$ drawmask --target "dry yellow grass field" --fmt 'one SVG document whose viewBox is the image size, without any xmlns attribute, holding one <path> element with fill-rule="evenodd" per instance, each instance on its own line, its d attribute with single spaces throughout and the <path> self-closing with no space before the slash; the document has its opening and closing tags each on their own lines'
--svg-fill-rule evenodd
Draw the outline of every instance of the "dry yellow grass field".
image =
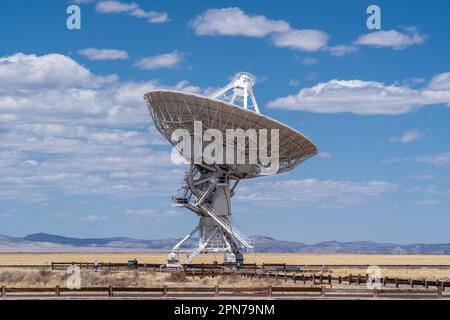
<svg viewBox="0 0 450 320">
<path fill-rule="evenodd" d="M 308 254 L 286 253 L 250 253 L 245 255 L 245 263 L 280 263 L 309 265 L 313 264 L 326 265 L 335 264 L 340 265 L 359 264 L 380 265 L 384 264 L 401 265 L 450 265 L 450 255 L 390 255 L 368 254 Z M 118 262 L 125 263 L 129 259 L 136 259 L 141 263 L 166 263 L 167 253 L 135 253 L 129 252 L 127 253 L 0 253 L 0 265 L 33 264 L 43 264 L 46 260 L 49 264 L 53 261 L 64 262 L 93 262 L 97 260 L 100 262 Z M 193 262 L 198 263 L 211 263 L 214 261 L 223 262 L 223 255 L 219 254 L 202 254 Z"/>
<path fill-rule="evenodd" d="M 278 253 L 254 253 L 245 255 L 246 263 L 280 263 L 310 265 L 351 265 L 355 264 L 368 265 L 450 265 L 450 256 L 442 255 L 392 255 L 358 254 L 312 254 Z M 241 279 L 226 277 L 222 277 L 198 279 L 172 279 L 168 273 L 163 274 L 151 272 L 103 271 L 82 270 L 84 286 L 99 286 L 112 284 L 116 286 L 149 286 L 182 284 L 184 286 L 219 285 L 235 285 L 240 286 L 263 285 L 274 280 Z M 117 262 L 124 263 L 131 259 L 136 259 L 141 263 L 165 263 L 167 253 L 0 253 L 0 265 L 25 265 L 29 264 L 42 265 L 46 262 L 92 262 L 96 260 L 100 262 Z M 23 287 L 31 287 L 63 285 L 68 275 L 63 271 L 53 270 L 42 270 L 0 268 L 0 281 L 3 285 Z M 444 269 L 435 267 L 419 268 L 381 268 L 381 277 L 396 277 L 404 279 L 429 279 L 450 280 L 450 269 Z M 323 270 L 324 275 L 330 274 L 337 276 L 357 275 L 366 273 L 365 268 L 354 268 L 340 267 L 336 268 Z M 214 261 L 222 262 L 222 255 L 206 254 L 199 256 L 195 263 L 210 263 Z M 309 271 L 316 273 L 319 269 Z"/>
<path fill-rule="evenodd" d="M 450 281 L 450 269 L 442 269 L 432 268 L 426 267 L 428 268 L 416 268 L 412 269 L 408 268 L 380 268 L 380 275 L 382 278 L 384 277 L 406 279 L 414 279 L 441 280 Z M 330 270 L 332 275 L 337 276 L 347 276 L 350 274 L 355 275 L 362 274 L 360 275 L 366 274 L 366 270 L 362 269 L 348 268 L 338 268 Z"/>
<path fill-rule="evenodd" d="M 218 286 L 238 287 L 259 286 L 271 284 L 276 285 L 283 283 L 281 279 L 250 279 L 233 274 L 224 276 L 209 277 L 199 278 L 185 277 L 182 272 L 164 273 L 155 272 L 113 271 L 106 270 L 95 272 L 91 270 L 81 270 L 81 287 L 105 287 L 111 285 L 119 287 L 144 287 L 161 286 L 165 285 L 173 287 L 179 286 L 188 287 L 209 286 L 220 285 Z M 0 284 L 9 287 L 19 287 L 23 288 L 42 287 L 54 287 L 58 285 L 62 287 L 67 287 L 67 278 L 70 276 L 64 270 L 32 269 L 23 269 L 5 268 L 0 270 Z"/>
</svg>

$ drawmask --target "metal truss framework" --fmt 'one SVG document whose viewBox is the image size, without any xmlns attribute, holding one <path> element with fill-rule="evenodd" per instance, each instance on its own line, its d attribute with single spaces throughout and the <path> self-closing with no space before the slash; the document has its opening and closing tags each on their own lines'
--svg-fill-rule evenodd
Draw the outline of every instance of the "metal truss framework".
<svg viewBox="0 0 450 320">
<path fill-rule="evenodd" d="M 213 172 L 208 171 L 199 166 L 191 165 L 190 171 L 186 172 L 183 183 L 178 195 L 173 198 L 173 206 L 187 208 L 199 216 L 199 224 L 187 235 L 178 243 L 174 247 L 169 255 L 169 260 L 173 261 L 179 261 L 179 253 L 183 252 L 187 254 L 185 264 L 191 263 L 199 253 L 204 252 L 221 253 L 225 253 L 225 261 L 232 262 L 243 262 L 243 258 L 240 249 L 253 250 L 253 245 L 250 239 L 248 238 L 233 225 L 231 221 L 231 200 L 238 182 L 237 180 L 230 189 L 230 180 L 227 172 L 220 170 Z M 199 240 L 192 248 L 188 249 L 181 248 L 184 244 L 197 233 L 199 234 Z"/>
</svg>

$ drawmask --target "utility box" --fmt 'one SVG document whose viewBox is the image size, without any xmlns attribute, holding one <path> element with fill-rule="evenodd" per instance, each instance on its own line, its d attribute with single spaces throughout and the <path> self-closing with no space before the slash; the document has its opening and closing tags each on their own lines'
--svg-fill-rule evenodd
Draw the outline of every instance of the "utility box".
<svg viewBox="0 0 450 320">
<path fill-rule="evenodd" d="M 134 270 L 138 269 L 138 263 L 136 259 L 132 260 L 128 260 L 128 264 L 127 266 L 128 270 Z"/>
</svg>

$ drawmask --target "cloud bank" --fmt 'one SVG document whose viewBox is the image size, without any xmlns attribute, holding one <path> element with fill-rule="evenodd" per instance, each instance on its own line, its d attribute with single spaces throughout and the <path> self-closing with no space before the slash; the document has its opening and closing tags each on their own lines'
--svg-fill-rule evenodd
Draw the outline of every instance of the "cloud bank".
<svg viewBox="0 0 450 320">
<path fill-rule="evenodd" d="M 375 81 L 353 80 L 338 80 L 336 79 L 321 83 L 309 88 L 303 88 L 295 95 L 291 95 L 275 99 L 269 102 L 268 106 L 272 108 L 292 110 L 297 110 L 320 113 L 336 113 L 347 112 L 362 115 L 396 115 L 403 114 L 414 111 L 426 105 L 443 104 L 450 106 L 450 73 L 448 72 L 434 76 L 426 87 L 419 89 L 415 89 L 406 85 L 398 85 L 394 84 L 390 85 Z"/>
<path fill-rule="evenodd" d="M 161 146 L 166 144 L 155 130 L 143 99 L 144 92 L 160 88 L 169 88 L 200 93 L 200 88 L 190 85 L 186 80 L 171 86 L 161 85 L 157 79 L 142 82 L 120 81 L 116 75 L 96 75 L 69 57 L 58 54 L 38 55 L 17 53 L 0 59 L 0 177 L 0 200 L 36 201 L 45 202 L 54 193 L 69 195 L 102 195 L 118 197 L 130 197 L 170 195 L 179 183 L 183 168 L 173 166 L 170 160 L 170 150 Z"/>
</svg>

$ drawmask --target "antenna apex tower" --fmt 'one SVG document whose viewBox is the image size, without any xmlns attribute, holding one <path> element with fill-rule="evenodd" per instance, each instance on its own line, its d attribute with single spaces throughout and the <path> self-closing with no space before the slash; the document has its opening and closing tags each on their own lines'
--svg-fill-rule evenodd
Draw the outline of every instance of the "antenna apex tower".
<svg viewBox="0 0 450 320">
<path fill-rule="evenodd" d="M 242 100 L 242 107 L 246 109 L 253 109 L 255 112 L 260 113 L 259 108 L 257 103 L 252 89 L 254 84 L 255 84 L 256 78 L 255 76 L 249 73 L 245 72 L 240 72 L 235 75 L 233 80 L 226 86 L 219 90 L 210 97 L 222 100 L 230 103 L 235 105 L 236 98 L 240 98 L 238 101 Z M 249 105 L 249 97 L 251 102 Z"/>
</svg>

